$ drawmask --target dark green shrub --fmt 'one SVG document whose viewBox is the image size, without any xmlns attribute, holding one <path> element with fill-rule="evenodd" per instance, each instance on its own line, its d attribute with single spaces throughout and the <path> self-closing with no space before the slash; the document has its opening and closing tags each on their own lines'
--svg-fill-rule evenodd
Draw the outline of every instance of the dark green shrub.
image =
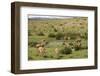
<svg viewBox="0 0 100 76">
<path fill-rule="evenodd" d="M 43 36 L 46 35 L 42 32 L 38 32 L 37 35 L 39 36 Z"/>
<path fill-rule="evenodd" d="M 64 35 L 63 33 L 57 33 L 56 35 L 56 39 L 59 40 L 63 39 Z"/>
<path fill-rule="evenodd" d="M 71 54 L 72 53 L 72 49 L 69 47 L 65 47 L 61 49 L 60 52 L 62 54 Z"/>
<path fill-rule="evenodd" d="M 75 47 L 74 47 L 76 51 L 80 49 L 80 47 L 76 45 Z"/>
<path fill-rule="evenodd" d="M 50 37 L 54 38 L 56 35 L 54 33 L 50 33 L 49 32 L 48 37 Z"/>
<path fill-rule="evenodd" d="M 58 29 L 54 28 L 54 31 L 57 32 L 57 30 Z"/>
<path fill-rule="evenodd" d="M 81 46 L 81 42 L 76 42 L 75 41 L 74 48 L 76 51 L 80 49 L 82 49 Z"/>
<path fill-rule="evenodd" d="M 35 47 L 37 43 L 38 42 L 34 42 L 30 41 L 32 42 L 28 42 L 28 45 L 31 47 Z"/>
<path fill-rule="evenodd" d="M 45 58 L 48 58 L 48 56 L 46 55 L 42 56 Z"/>
</svg>

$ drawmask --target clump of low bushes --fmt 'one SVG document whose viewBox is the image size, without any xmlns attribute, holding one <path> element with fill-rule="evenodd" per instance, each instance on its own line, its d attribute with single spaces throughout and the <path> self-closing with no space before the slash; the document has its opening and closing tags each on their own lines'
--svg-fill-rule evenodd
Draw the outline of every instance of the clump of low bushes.
<svg viewBox="0 0 100 76">
<path fill-rule="evenodd" d="M 69 47 L 63 47 L 60 51 L 61 54 L 71 54 L 72 53 L 72 49 Z"/>
<path fill-rule="evenodd" d="M 40 36 L 44 36 L 45 34 L 44 33 L 40 31 L 41 32 L 37 32 L 37 35 Z"/>
<path fill-rule="evenodd" d="M 29 41 L 28 44 L 30 47 L 35 47 L 38 42 L 34 41 Z"/>
<path fill-rule="evenodd" d="M 48 36 L 49 37 L 53 38 L 57 36 L 53 33 L 49 33 Z"/>
<path fill-rule="evenodd" d="M 63 33 L 58 32 L 56 35 L 56 39 L 59 40 L 63 39 L 64 35 Z"/>
</svg>

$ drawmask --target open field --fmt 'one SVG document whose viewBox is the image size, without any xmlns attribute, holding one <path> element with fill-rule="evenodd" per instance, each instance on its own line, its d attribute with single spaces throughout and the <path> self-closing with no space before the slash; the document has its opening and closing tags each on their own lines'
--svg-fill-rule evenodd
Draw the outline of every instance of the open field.
<svg viewBox="0 0 100 76">
<path fill-rule="evenodd" d="M 88 43 L 87 44 L 88 40 L 88 25 L 87 21 L 88 22 L 86 17 L 71 17 L 73 18 L 56 19 L 28 19 L 28 59 L 31 60 L 42 60 L 59 59 L 72 59 L 83 58 L 87 58 L 88 56 L 88 45 L 87 47 Z M 37 44 L 41 44 L 40 43 L 44 45 L 41 47 L 45 49 L 45 53 L 44 53 L 41 55 L 39 55 L 38 48 L 36 46 Z"/>
</svg>

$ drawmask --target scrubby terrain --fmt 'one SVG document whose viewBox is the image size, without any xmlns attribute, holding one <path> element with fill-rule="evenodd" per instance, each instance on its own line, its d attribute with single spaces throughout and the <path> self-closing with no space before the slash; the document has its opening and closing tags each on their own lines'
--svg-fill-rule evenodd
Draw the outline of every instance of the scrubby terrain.
<svg viewBox="0 0 100 76">
<path fill-rule="evenodd" d="M 88 40 L 88 24 L 87 22 L 88 18 L 86 17 L 71 17 L 73 18 L 56 19 L 28 19 L 28 59 L 31 60 L 41 60 L 58 59 L 72 59 L 83 58 L 87 58 L 88 56 L 88 42 L 87 44 Z M 44 50 L 45 48 L 45 53 L 41 55 L 37 54 L 40 52 L 38 52 L 38 48 L 36 46 L 41 43 L 45 44 L 43 46 Z"/>
</svg>

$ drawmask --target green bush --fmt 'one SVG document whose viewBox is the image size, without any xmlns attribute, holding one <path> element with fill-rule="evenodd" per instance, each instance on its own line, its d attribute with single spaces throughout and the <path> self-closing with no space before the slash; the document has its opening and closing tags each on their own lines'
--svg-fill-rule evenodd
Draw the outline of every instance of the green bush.
<svg viewBox="0 0 100 76">
<path fill-rule="evenodd" d="M 76 42 L 74 45 L 74 47 L 76 51 L 82 49 L 81 46 L 81 42 L 76 43 L 78 42 Z"/>
<path fill-rule="evenodd" d="M 44 33 L 42 32 L 38 32 L 37 35 L 40 36 L 44 36 Z"/>
<path fill-rule="evenodd" d="M 57 33 L 56 35 L 56 39 L 59 40 L 63 39 L 64 35 L 63 33 Z"/>
<path fill-rule="evenodd" d="M 58 29 L 54 28 L 54 31 L 57 32 L 57 30 Z"/>
<path fill-rule="evenodd" d="M 62 54 L 71 54 L 72 53 L 72 49 L 69 47 L 65 47 L 61 49 L 60 52 Z"/>
<path fill-rule="evenodd" d="M 37 42 L 30 41 L 29 43 L 28 41 L 28 45 L 31 47 L 35 47 L 37 43 Z"/>
<path fill-rule="evenodd" d="M 50 33 L 49 32 L 48 37 L 50 37 L 54 38 L 56 35 L 54 33 Z"/>
</svg>

